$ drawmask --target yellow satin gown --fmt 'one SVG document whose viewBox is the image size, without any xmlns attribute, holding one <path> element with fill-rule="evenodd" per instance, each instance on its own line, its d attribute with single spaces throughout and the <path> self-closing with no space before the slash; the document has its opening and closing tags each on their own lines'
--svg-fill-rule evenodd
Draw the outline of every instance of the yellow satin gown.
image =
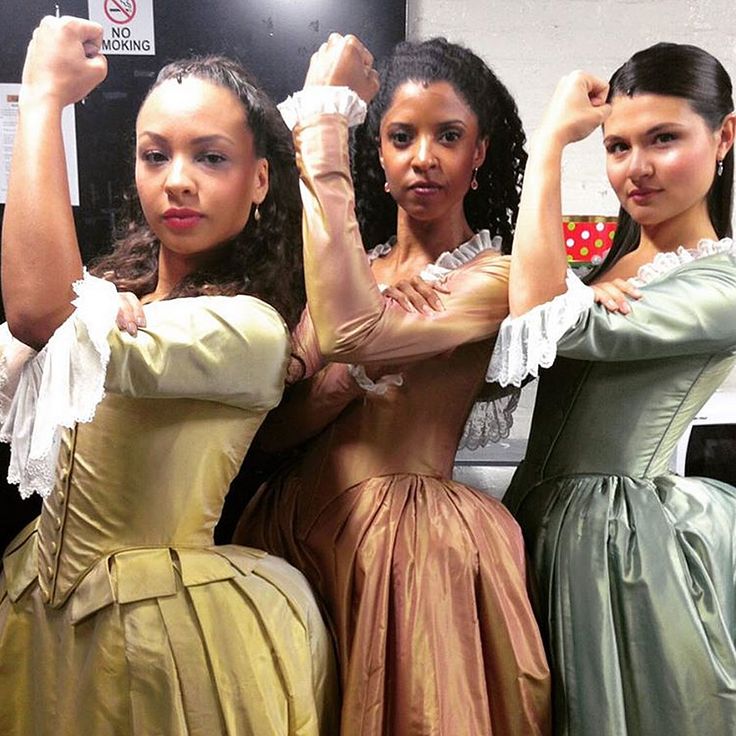
<svg viewBox="0 0 736 736">
<path fill-rule="evenodd" d="M 279 402 L 289 350 L 288 335 L 279 314 L 258 299 L 240 296 L 178 299 L 145 306 L 149 326 L 133 338 L 114 329 L 108 335 L 111 354 L 105 381 L 106 394 L 90 423 L 80 423 L 63 435 L 54 490 L 45 500 L 41 516 L 7 548 L 0 585 L 0 732 L 5 736 L 153 736 L 333 735 L 336 694 L 332 645 L 306 580 L 284 561 L 258 550 L 235 546 L 213 546 L 213 533 L 228 486 L 267 410 Z"/>
</svg>

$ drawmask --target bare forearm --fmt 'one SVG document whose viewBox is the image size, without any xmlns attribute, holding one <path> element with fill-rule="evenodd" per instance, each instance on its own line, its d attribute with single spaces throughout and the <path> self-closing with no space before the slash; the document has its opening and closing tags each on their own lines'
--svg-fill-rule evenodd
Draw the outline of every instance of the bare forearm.
<svg viewBox="0 0 736 736">
<path fill-rule="evenodd" d="M 2 236 L 2 287 L 5 312 L 10 329 L 17 338 L 35 347 L 41 347 L 71 312 L 72 282 L 81 276 L 82 268 L 71 209 L 61 127 L 61 107 L 55 100 L 43 98 L 22 102 L 10 173 Z"/>
<path fill-rule="evenodd" d="M 518 316 L 564 292 L 567 263 L 561 224 L 561 168 L 562 152 L 567 144 L 583 139 L 604 122 L 610 112 L 610 105 L 605 102 L 608 89 L 606 82 L 592 75 L 579 71 L 569 74 L 561 79 L 549 104 L 539 129 L 535 135 L 526 171 L 514 243 L 510 279 L 510 311 L 513 316 Z"/>
<path fill-rule="evenodd" d="M 510 272 L 509 303 L 511 316 L 519 316 L 537 305 L 548 301 L 565 290 L 565 277 L 567 266 L 561 226 L 561 163 L 563 147 L 551 137 L 540 134 L 533 143 L 526 169 L 519 214 L 513 245 L 513 254 Z"/>
</svg>

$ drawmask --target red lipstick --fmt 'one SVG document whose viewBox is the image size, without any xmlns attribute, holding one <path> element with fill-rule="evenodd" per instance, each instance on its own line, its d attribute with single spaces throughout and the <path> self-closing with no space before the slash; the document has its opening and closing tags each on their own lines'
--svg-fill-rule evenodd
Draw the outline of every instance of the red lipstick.
<svg viewBox="0 0 736 736">
<path fill-rule="evenodd" d="M 202 213 L 186 208 L 169 208 L 163 215 L 163 219 L 166 225 L 173 230 L 178 231 L 183 231 L 191 229 L 195 227 L 203 217 Z"/>
</svg>

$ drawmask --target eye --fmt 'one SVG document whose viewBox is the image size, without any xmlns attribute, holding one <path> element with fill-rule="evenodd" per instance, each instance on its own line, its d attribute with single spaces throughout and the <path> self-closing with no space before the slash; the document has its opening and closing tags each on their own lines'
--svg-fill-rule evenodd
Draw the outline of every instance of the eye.
<svg viewBox="0 0 736 736">
<path fill-rule="evenodd" d="M 609 155 L 618 155 L 626 152 L 629 148 L 627 144 L 622 141 L 611 141 L 605 145 L 605 149 Z"/>
<path fill-rule="evenodd" d="M 450 129 L 443 131 L 440 135 L 440 141 L 447 143 L 454 143 L 462 138 L 462 131 L 455 129 Z"/>
<path fill-rule="evenodd" d="M 166 154 L 159 150 L 154 149 L 150 150 L 146 150 L 142 151 L 139 155 L 142 160 L 149 164 L 153 165 L 157 165 L 166 162 L 167 158 Z"/>
<path fill-rule="evenodd" d="M 395 146 L 399 148 L 405 147 L 407 145 L 411 142 L 411 136 L 409 132 L 405 130 L 395 130 L 388 133 L 388 138 L 391 143 Z"/>
<path fill-rule="evenodd" d="M 654 138 L 655 144 L 666 144 L 674 141 L 677 139 L 677 135 L 671 132 L 663 132 L 657 134 Z"/>
<path fill-rule="evenodd" d="M 204 152 L 198 156 L 198 160 L 203 162 L 208 165 L 213 166 L 217 166 L 223 163 L 227 160 L 226 156 L 218 152 Z"/>
</svg>

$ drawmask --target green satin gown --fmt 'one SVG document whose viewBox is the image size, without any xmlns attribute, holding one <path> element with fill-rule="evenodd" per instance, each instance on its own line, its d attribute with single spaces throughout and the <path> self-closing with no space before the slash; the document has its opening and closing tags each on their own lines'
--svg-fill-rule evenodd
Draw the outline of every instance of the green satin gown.
<svg viewBox="0 0 736 736">
<path fill-rule="evenodd" d="M 504 499 L 523 528 L 537 582 L 536 607 L 549 647 L 554 680 L 556 736 L 724 736 L 736 733 L 736 490 L 721 482 L 700 478 L 682 478 L 667 471 L 671 453 L 689 422 L 733 367 L 736 344 L 736 252 L 731 241 L 720 241 L 719 252 L 679 265 L 649 280 L 629 317 L 609 313 L 595 305 L 559 343 L 557 362 L 541 377 L 527 456 Z"/>
</svg>

